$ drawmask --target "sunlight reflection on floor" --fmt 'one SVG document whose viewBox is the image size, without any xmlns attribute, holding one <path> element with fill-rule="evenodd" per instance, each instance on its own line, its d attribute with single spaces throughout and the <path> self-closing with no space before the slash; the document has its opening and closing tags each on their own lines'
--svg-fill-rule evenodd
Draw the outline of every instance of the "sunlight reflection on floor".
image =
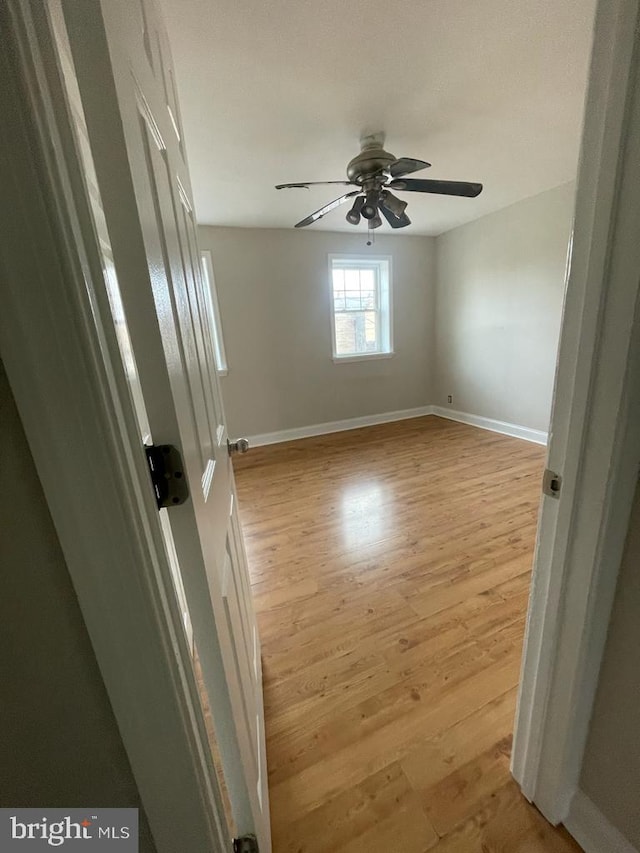
<svg viewBox="0 0 640 853">
<path fill-rule="evenodd" d="M 366 546 L 387 538 L 394 530 L 394 516 L 392 502 L 392 490 L 379 480 L 347 484 L 340 495 L 341 523 L 341 534 L 345 548 L 349 550 Z"/>
</svg>

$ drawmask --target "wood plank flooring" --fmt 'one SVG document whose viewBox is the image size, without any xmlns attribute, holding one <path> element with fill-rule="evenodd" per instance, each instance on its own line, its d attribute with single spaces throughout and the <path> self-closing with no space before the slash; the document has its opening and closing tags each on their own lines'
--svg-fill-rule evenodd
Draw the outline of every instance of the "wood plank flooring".
<svg viewBox="0 0 640 853">
<path fill-rule="evenodd" d="M 236 464 L 239 502 L 262 641 L 267 741 L 274 853 L 541 853 L 568 853 L 581 850 L 563 829 L 553 829 L 521 796 L 508 770 L 544 450 L 538 446 L 432 416 L 257 449 Z"/>
</svg>

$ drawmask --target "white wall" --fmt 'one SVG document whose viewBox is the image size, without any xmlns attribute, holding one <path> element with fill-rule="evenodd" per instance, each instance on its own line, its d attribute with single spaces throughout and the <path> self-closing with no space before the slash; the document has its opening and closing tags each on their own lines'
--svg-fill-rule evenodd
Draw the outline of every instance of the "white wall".
<svg viewBox="0 0 640 853">
<path fill-rule="evenodd" d="M 0 565 L 2 569 L 2 592 L 0 596 L 0 681 L 3 699 L 0 703 L 0 807 L 70 807 L 99 806 L 140 808 L 140 853 L 155 851 L 136 785 L 86 629 L 4 370 L 0 361 L 0 469 L 3 477 L 0 492 Z"/>
<path fill-rule="evenodd" d="M 544 431 L 548 428 L 564 289 L 564 275 L 573 211 L 574 185 L 570 183 L 540 194 L 453 230 L 437 238 L 437 322 L 436 392 L 433 403 L 456 410 Z M 447 395 L 454 397 L 451 405 L 447 403 Z"/>
<path fill-rule="evenodd" d="M 230 373 L 222 381 L 229 431 L 234 434 L 257 434 L 428 405 L 433 391 L 434 343 L 435 242 L 434 238 L 380 235 L 372 249 L 365 247 L 365 231 L 351 234 L 306 231 L 199 227 L 200 248 L 211 250 Z M 332 361 L 328 259 L 329 253 L 367 253 L 392 255 L 393 277 L 394 357 L 387 359 L 337 364 Z"/>
</svg>

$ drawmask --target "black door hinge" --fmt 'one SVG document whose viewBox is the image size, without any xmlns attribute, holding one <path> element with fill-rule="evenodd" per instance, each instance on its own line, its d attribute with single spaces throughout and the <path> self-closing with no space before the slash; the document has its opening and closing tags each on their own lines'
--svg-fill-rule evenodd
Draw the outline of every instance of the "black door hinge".
<svg viewBox="0 0 640 853">
<path fill-rule="evenodd" d="M 233 853 L 259 853 L 258 843 L 256 837 L 253 835 L 246 835 L 239 838 L 233 839 Z"/>
<path fill-rule="evenodd" d="M 177 448 L 171 445 L 145 446 L 146 454 L 158 508 L 169 507 L 182 504 L 187 500 L 189 492 L 180 453 Z"/>
</svg>

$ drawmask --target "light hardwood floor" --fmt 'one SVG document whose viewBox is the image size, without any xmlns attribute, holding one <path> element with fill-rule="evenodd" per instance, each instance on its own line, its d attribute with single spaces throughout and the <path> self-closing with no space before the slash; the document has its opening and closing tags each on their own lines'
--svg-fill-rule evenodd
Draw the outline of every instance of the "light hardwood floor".
<svg viewBox="0 0 640 853">
<path fill-rule="evenodd" d="M 522 798 L 509 773 L 509 758 L 544 451 L 538 446 L 432 416 L 257 449 L 236 465 L 239 501 L 262 640 L 264 668 L 267 741 L 274 853 L 425 853 L 569 853 L 580 849 L 563 829 L 554 829 Z"/>
</svg>

